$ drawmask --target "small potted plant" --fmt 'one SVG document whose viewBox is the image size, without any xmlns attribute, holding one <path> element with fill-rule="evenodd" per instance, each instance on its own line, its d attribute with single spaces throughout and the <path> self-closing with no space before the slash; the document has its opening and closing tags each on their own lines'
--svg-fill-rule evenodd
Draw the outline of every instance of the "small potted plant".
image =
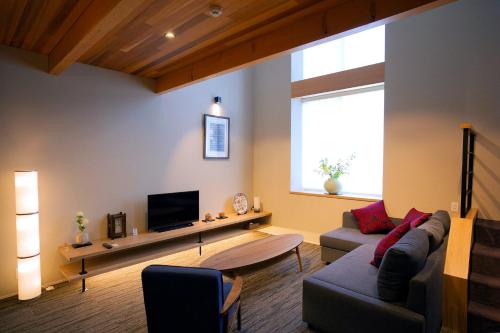
<svg viewBox="0 0 500 333">
<path fill-rule="evenodd" d="M 354 153 L 345 160 L 339 159 L 335 165 L 330 164 L 327 158 L 320 160 L 319 170 L 315 170 L 323 176 L 327 176 L 328 177 L 324 183 L 324 187 L 328 194 L 339 194 L 342 188 L 342 186 L 339 179 L 342 175 L 347 174 L 352 161 L 355 157 Z"/>
<path fill-rule="evenodd" d="M 75 239 L 77 244 L 81 244 L 88 243 L 89 241 L 89 235 L 87 230 L 89 222 L 87 218 L 86 219 L 83 213 L 84 212 L 77 212 L 76 217 L 76 221 L 79 232 L 77 234 Z"/>
</svg>

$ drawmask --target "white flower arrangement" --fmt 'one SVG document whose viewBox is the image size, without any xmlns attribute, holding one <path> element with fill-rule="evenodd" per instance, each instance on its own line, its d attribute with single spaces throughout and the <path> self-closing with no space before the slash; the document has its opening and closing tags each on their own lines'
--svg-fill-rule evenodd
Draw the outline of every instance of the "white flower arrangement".
<svg viewBox="0 0 500 333">
<path fill-rule="evenodd" d="M 78 226 L 78 228 L 82 233 L 88 226 L 89 222 L 87 218 L 86 219 L 83 212 L 77 212 L 76 215 L 76 222 Z"/>
<path fill-rule="evenodd" d="M 339 159 L 336 164 L 331 165 L 326 157 L 320 161 L 319 169 L 316 170 L 316 172 L 324 176 L 326 176 L 332 179 L 337 179 L 341 176 L 348 173 L 350 167 L 352 162 L 356 156 L 354 152 L 345 160 Z"/>
</svg>

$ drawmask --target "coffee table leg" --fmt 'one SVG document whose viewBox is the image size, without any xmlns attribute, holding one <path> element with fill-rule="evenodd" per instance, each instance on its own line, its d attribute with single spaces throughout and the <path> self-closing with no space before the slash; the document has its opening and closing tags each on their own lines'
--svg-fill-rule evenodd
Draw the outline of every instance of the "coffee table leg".
<svg viewBox="0 0 500 333">
<path fill-rule="evenodd" d="M 298 260 L 299 267 L 299 271 L 302 272 L 303 270 L 301 259 L 300 255 L 299 246 L 298 246 L 295 248 Z"/>
</svg>

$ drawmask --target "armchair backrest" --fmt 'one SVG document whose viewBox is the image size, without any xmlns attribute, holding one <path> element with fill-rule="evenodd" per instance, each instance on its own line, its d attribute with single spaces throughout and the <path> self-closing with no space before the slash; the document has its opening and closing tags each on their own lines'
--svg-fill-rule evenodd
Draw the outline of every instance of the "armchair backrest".
<svg viewBox="0 0 500 333">
<path fill-rule="evenodd" d="M 145 268 L 142 273 L 142 281 L 148 329 L 149 332 L 223 332 L 223 321 L 220 313 L 223 306 L 223 282 L 221 272 L 211 269 L 182 267 L 158 265 L 152 265 Z"/>
</svg>

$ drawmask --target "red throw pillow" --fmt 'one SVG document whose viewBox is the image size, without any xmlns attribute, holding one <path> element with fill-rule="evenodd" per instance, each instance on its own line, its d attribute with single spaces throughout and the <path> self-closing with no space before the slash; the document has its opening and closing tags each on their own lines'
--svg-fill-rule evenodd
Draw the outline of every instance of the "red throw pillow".
<svg viewBox="0 0 500 333">
<path fill-rule="evenodd" d="M 378 268 L 381 263 L 385 253 L 389 248 L 402 238 L 411 228 L 411 224 L 409 223 L 403 223 L 398 226 L 394 229 L 382 239 L 381 239 L 376 248 L 374 254 L 374 258 L 370 263 L 374 266 Z"/>
<path fill-rule="evenodd" d="M 394 229 L 395 225 L 391 221 L 386 212 L 385 207 L 383 200 L 382 200 L 359 209 L 354 209 L 350 211 L 354 215 L 358 222 L 360 231 L 364 234 L 378 233 Z"/>
<path fill-rule="evenodd" d="M 417 210 L 413 207 L 406 215 L 403 221 L 403 223 L 411 223 L 411 228 L 415 228 L 427 221 L 428 219 L 432 214 L 428 213 L 421 212 Z"/>
</svg>

